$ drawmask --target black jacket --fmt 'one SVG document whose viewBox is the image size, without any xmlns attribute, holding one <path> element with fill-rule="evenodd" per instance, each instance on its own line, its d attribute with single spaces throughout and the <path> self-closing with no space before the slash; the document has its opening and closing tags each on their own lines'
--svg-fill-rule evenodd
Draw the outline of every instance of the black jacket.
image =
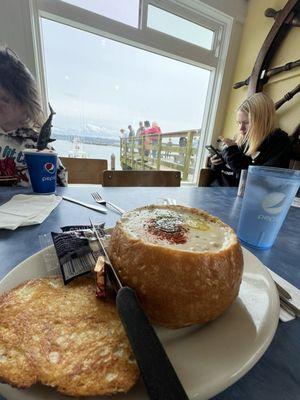
<svg viewBox="0 0 300 400">
<path fill-rule="evenodd" d="M 257 150 L 258 154 L 254 159 L 244 154 L 243 147 L 240 148 L 236 145 L 228 147 L 222 151 L 222 157 L 225 163 L 212 167 L 219 185 L 224 186 L 238 186 L 240 174 L 242 169 L 248 169 L 248 165 L 260 165 L 284 168 L 288 168 L 291 155 L 291 143 L 286 132 L 282 131 L 281 129 L 277 129 L 264 140 Z"/>
</svg>

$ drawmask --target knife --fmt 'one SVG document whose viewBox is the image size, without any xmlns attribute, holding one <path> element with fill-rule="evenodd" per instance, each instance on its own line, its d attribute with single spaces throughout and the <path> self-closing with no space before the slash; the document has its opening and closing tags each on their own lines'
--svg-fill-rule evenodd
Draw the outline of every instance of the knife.
<svg viewBox="0 0 300 400">
<path fill-rule="evenodd" d="M 99 235 L 93 223 L 90 218 L 91 226 L 105 256 L 108 274 L 117 293 L 116 302 L 118 312 L 128 338 L 140 369 L 143 380 L 150 400 L 188 400 L 188 397 L 162 345 L 141 306 L 134 290 L 128 286 L 123 286 L 109 258 L 102 239 Z"/>
<path fill-rule="evenodd" d="M 272 270 L 265 266 L 265 267 L 268 271 L 273 279 L 279 293 L 287 299 L 287 300 L 291 300 L 292 298 L 292 297 L 289 292 L 278 283 L 277 278 L 281 278 L 280 277 L 276 275 L 276 273 L 272 271 Z"/>
<path fill-rule="evenodd" d="M 106 215 L 107 211 L 106 208 L 99 205 L 99 206 L 94 205 L 87 203 L 71 198 L 67 196 L 62 196 L 63 199 L 70 202 L 80 205 L 98 212 L 105 213 Z"/>
<path fill-rule="evenodd" d="M 296 317 L 300 317 L 300 309 L 292 303 L 289 301 L 283 296 L 279 293 L 280 301 L 281 305 L 283 305 L 287 308 L 288 308 L 294 313 Z"/>
<path fill-rule="evenodd" d="M 277 282 L 274 279 L 274 282 L 276 286 L 279 293 L 288 300 L 291 300 L 292 298 L 290 294 Z"/>
</svg>

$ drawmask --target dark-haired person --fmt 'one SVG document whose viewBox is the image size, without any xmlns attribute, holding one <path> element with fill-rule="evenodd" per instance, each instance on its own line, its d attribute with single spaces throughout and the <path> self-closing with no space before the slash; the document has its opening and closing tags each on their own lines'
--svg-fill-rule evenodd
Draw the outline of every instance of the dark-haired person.
<svg viewBox="0 0 300 400">
<path fill-rule="evenodd" d="M 36 83 L 31 73 L 17 55 L 10 49 L 6 47 L 0 47 L 0 176 L 11 176 L 18 177 L 18 186 L 26 186 L 30 185 L 30 181 L 23 153 L 25 149 L 36 147 L 39 131 L 45 120 Z M 66 171 L 58 158 L 57 175 L 57 181 L 58 185 L 67 186 L 67 176 Z"/>
<path fill-rule="evenodd" d="M 140 121 L 139 124 L 139 126 L 136 132 L 137 141 L 139 154 L 141 155 L 142 154 L 142 150 L 141 147 L 142 141 L 141 137 L 143 134 L 144 130 L 145 130 L 143 121 Z"/>
<path fill-rule="evenodd" d="M 128 129 L 129 131 L 128 136 L 129 138 L 133 138 L 135 135 L 135 131 L 133 129 L 132 125 L 128 125 Z"/>
<path fill-rule="evenodd" d="M 291 147 L 288 135 L 278 127 L 274 102 L 269 96 L 263 93 L 256 93 L 244 101 L 239 107 L 236 114 L 238 129 L 238 136 L 234 139 L 224 138 L 220 138 L 223 149 L 221 153 L 222 157 L 215 155 L 211 157 L 211 163 L 218 185 L 223 186 L 238 186 L 241 170 L 248 169 L 248 165 L 260 165 L 273 167 L 288 168 L 291 154 Z"/>
<path fill-rule="evenodd" d="M 149 121 L 147 120 L 145 121 L 144 122 L 144 130 L 141 132 L 141 136 L 144 136 L 144 156 L 148 157 L 150 153 L 151 144 L 151 140 L 149 136 L 148 138 L 148 133 L 151 126 Z"/>
</svg>

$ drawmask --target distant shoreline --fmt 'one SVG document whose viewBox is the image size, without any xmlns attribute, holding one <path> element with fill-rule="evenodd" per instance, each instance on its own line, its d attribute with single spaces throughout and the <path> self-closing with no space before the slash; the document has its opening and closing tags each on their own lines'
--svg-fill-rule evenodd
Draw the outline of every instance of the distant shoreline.
<svg viewBox="0 0 300 400">
<path fill-rule="evenodd" d="M 52 136 L 54 139 L 68 141 L 73 142 L 74 139 L 79 139 L 81 143 L 88 144 L 92 144 L 96 145 L 107 146 L 120 147 L 120 140 L 105 138 L 93 137 L 89 136 L 71 135 L 67 135 L 53 134 Z"/>
<path fill-rule="evenodd" d="M 110 144 L 104 145 L 97 145 L 88 143 L 84 143 L 80 142 L 79 149 L 74 149 L 74 145 L 71 141 L 63 139 L 57 139 L 57 141 L 53 142 L 53 146 L 57 152 L 60 157 L 69 157 L 74 156 L 76 157 L 75 153 L 77 152 L 81 153 L 80 157 L 88 158 L 93 159 L 105 159 L 108 161 L 108 165 L 110 168 L 111 159 L 111 155 L 114 154 L 115 156 L 115 165 L 116 169 L 121 169 L 120 160 L 120 148 L 116 146 L 108 145 Z"/>
</svg>

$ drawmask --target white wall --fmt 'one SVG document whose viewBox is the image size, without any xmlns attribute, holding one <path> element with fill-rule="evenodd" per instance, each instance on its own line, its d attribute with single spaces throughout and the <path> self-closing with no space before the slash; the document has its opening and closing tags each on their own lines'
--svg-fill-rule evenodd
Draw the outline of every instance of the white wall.
<svg viewBox="0 0 300 400">
<path fill-rule="evenodd" d="M 231 16 L 237 20 L 242 23 L 244 22 L 247 11 L 249 1 L 247 0 L 201 0 L 201 2 L 206 4 L 218 10 L 223 12 L 228 15 Z"/>
<path fill-rule="evenodd" d="M 29 0 L 0 0 L 0 43 L 8 46 L 14 50 L 21 58 L 33 74 L 36 76 L 36 71 L 32 38 L 31 21 L 30 17 Z"/>
</svg>

